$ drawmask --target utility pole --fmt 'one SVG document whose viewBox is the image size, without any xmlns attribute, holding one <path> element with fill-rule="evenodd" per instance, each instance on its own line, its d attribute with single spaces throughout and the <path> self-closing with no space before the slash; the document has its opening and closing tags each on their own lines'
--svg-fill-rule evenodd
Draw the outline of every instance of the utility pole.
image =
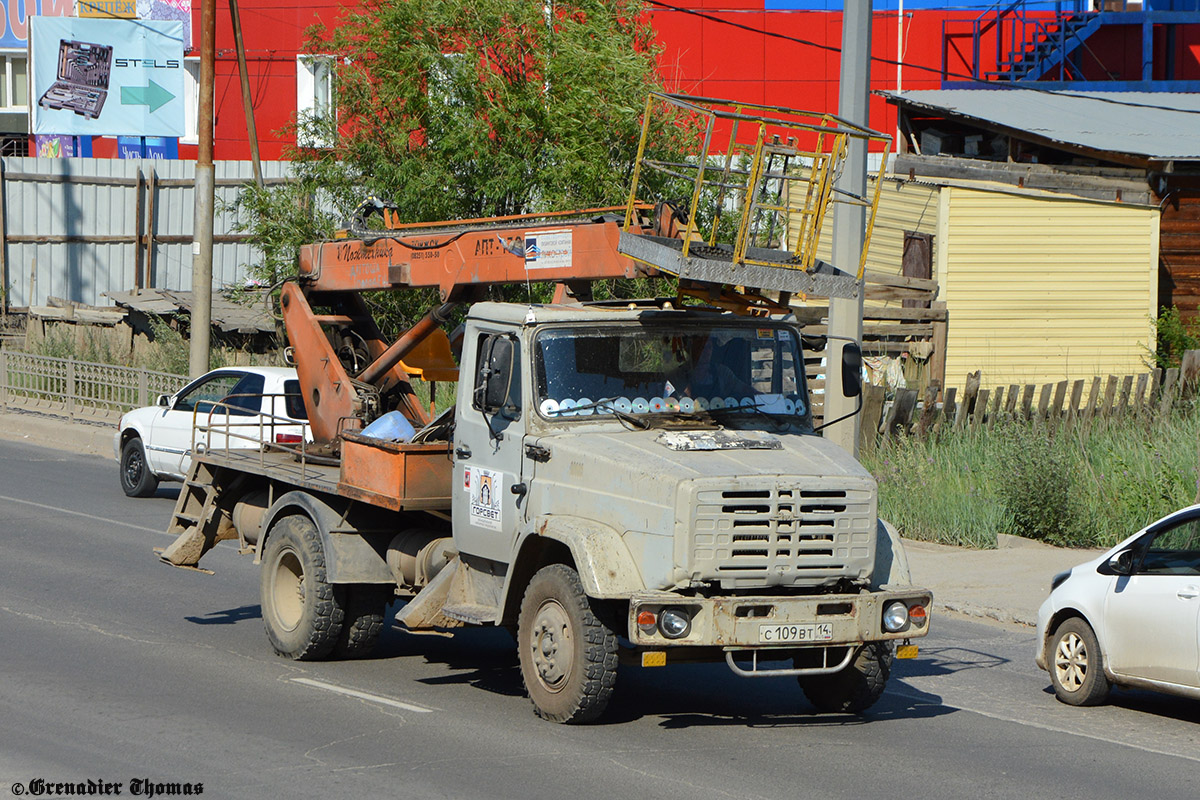
<svg viewBox="0 0 1200 800">
<path fill-rule="evenodd" d="M 208 370 L 211 333 L 213 239 L 215 195 L 215 172 L 213 160 L 214 136 L 215 30 L 215 0 L 202 0 L 198 128 L 198 156 L 195 169 L 194 189 L 193 268 L 192 280 L 193 302 L 189 359 L 189 371 L 192 378 L 197 377 Z"/>
<path fill-rule="evenodd" d="M 864 127 L 868 127 L 868 104 L 870 69 L 872 0 L 844 0 L 838 115 L 848 122 Z M 861 281 L 856 299 L 831 298 L 828 323 L 830 338 L 827 350 L 827 376 L 824 414 L 826 419 L 836 419 L 851 413 L 857 405 L 857 399 L 842 397 L 841 351 L 846 341 L 832 338 L 838 336 L 861 343 L 864 287 Z M 833 265 L 844 272 L 857 274 L 861 258 L 867 208 L 859 202 L 839 202 L 835 204 L 832 252 Z M 850 137 L 846 162 L 834 190 L 843 196 L 839 199 L 866 198 L 866 140 Z M 854 455 L 858 453 L 860 417 L 856 415 L 825 428 L 824 435 Z"/>
<path fill-rule="evenodd" d="M 238 63 L 243 105 L 246 118 L 247 131 L 251 152 L 251 158 L 254 178 L 259 190 L 264 187 L 255 122 L 249 84 L 245 52 L 237 0 L 229 0 L 230 11 Z"/>
</svg>

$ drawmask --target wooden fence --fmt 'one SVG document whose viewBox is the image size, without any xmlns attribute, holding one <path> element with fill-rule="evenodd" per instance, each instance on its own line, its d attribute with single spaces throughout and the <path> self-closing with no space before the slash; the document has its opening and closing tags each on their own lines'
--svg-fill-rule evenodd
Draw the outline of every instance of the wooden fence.
<svg viewBox="0 0 1200 800">
<path fill-rule="evenodd" d="M 1200 378 L 1200 349 L 1185 352 L 1180 368 L 1156 369 L 1137 375 L 1095 377 L 1090 381 L 1080 380 L 1043 384 L 1012 384 L 991 389 L 981 388 L 982 375 L 980 371 L 969 374 L 964 386 L 946 388 L 942 402 L 936 402 L 941 387 L 932 382 L 922 393 L 912 389 L 898 390 L 892 402 L 886 402 L 884 388 L 875 386 L 865 386 L 862 423 L 864 448 L 874 447 L 877 439 L 908 435 L 921 439 L 939 430 L 988 427 L 1001 420 L 1038 421 L 1046 425 L 1061 426 L 1088 424 L 1097 419 L 1114 419 L 1135 415 L 1166 415 L 1181 400 L 1194 398 Z M 873 429 L 879 437 L 866 435 Z"/>
</svg>

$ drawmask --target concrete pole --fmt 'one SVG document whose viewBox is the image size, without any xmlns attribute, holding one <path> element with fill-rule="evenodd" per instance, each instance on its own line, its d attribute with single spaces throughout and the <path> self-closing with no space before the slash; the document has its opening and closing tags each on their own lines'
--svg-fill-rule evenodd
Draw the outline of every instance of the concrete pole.
<svg viewBox="0 0 1200 800">
<path fill-rule="evenodd" d="M 871 43 L 872 0 L 844 0 L 844 8 L 838 115 L 848 121 L 867 128 Z M 840 202 L 835 204 L 832 252 L 833 265 L 844 272 L 856 274 L 860 263 L 866 219 L 866 207 Z M 842 396 L 841 350 L 844 342 L 830 338 L 827 350 L 827 376 L 824 413 L 827 421 L 852 413 L 858 400 Z M 828 329 L 831 336 L 845 337 L 862 343 L 863 288 L 861 284 L 856 299 L 831 298 Z M 866 195 L 866 141 L 852 139 L 849 144 L 847 160 L 834 188 L 857 197 Z M 860 417 L 855 416 L 823 429 L 824 436 L 856 456 L 858 452 Z M 838 199 L 848 199 L 843 193 Z"/>
<path fill-rule="evenodd" d="M 192 280 L 193 302 L 189 359 L 189 374 L 194 378 L 208 371 L 211 335 L 213 236 L 215 196 L 215 173 L 213 159 L 214 135 L 215 33 L 215 0 L 202 0 L 201 29 L 201 50 L 198 121 L 198 157 L 195 170 L 194 197 L 193 270 Z"/>
</svg>

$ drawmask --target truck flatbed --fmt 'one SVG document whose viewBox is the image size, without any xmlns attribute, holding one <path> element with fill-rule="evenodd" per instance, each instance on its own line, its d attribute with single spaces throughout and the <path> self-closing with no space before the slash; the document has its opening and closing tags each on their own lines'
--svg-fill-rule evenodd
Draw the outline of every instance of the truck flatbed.
<svg viewBox="0 0 1200 800">
<path fill-rule="evenodd" d="M 340 496 L 396 511 L 450 511 L 451 465 L 447 442 L 399 444 L 348 433 L 343 436 L 341 460 L 315 459 L 296 448 L 286 450 L 273 448 L 261 450 L 225 449 L 206 452 L 199 460 L 213 468 L 222 468 L 256 475 L 315 492 Z"/>
</svg>

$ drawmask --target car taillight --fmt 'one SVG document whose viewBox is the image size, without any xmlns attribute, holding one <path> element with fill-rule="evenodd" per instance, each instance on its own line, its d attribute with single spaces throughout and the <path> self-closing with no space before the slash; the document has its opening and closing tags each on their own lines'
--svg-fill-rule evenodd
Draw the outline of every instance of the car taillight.
<svg viewBox="0 0 1200 800">
<path fill-rule="evenodd" d="M 284 433 L 276 433 L 273 441 L 277 444 L 299 444 L 303 442 L 303 438 L 300 434 Z"/>
</svg>

